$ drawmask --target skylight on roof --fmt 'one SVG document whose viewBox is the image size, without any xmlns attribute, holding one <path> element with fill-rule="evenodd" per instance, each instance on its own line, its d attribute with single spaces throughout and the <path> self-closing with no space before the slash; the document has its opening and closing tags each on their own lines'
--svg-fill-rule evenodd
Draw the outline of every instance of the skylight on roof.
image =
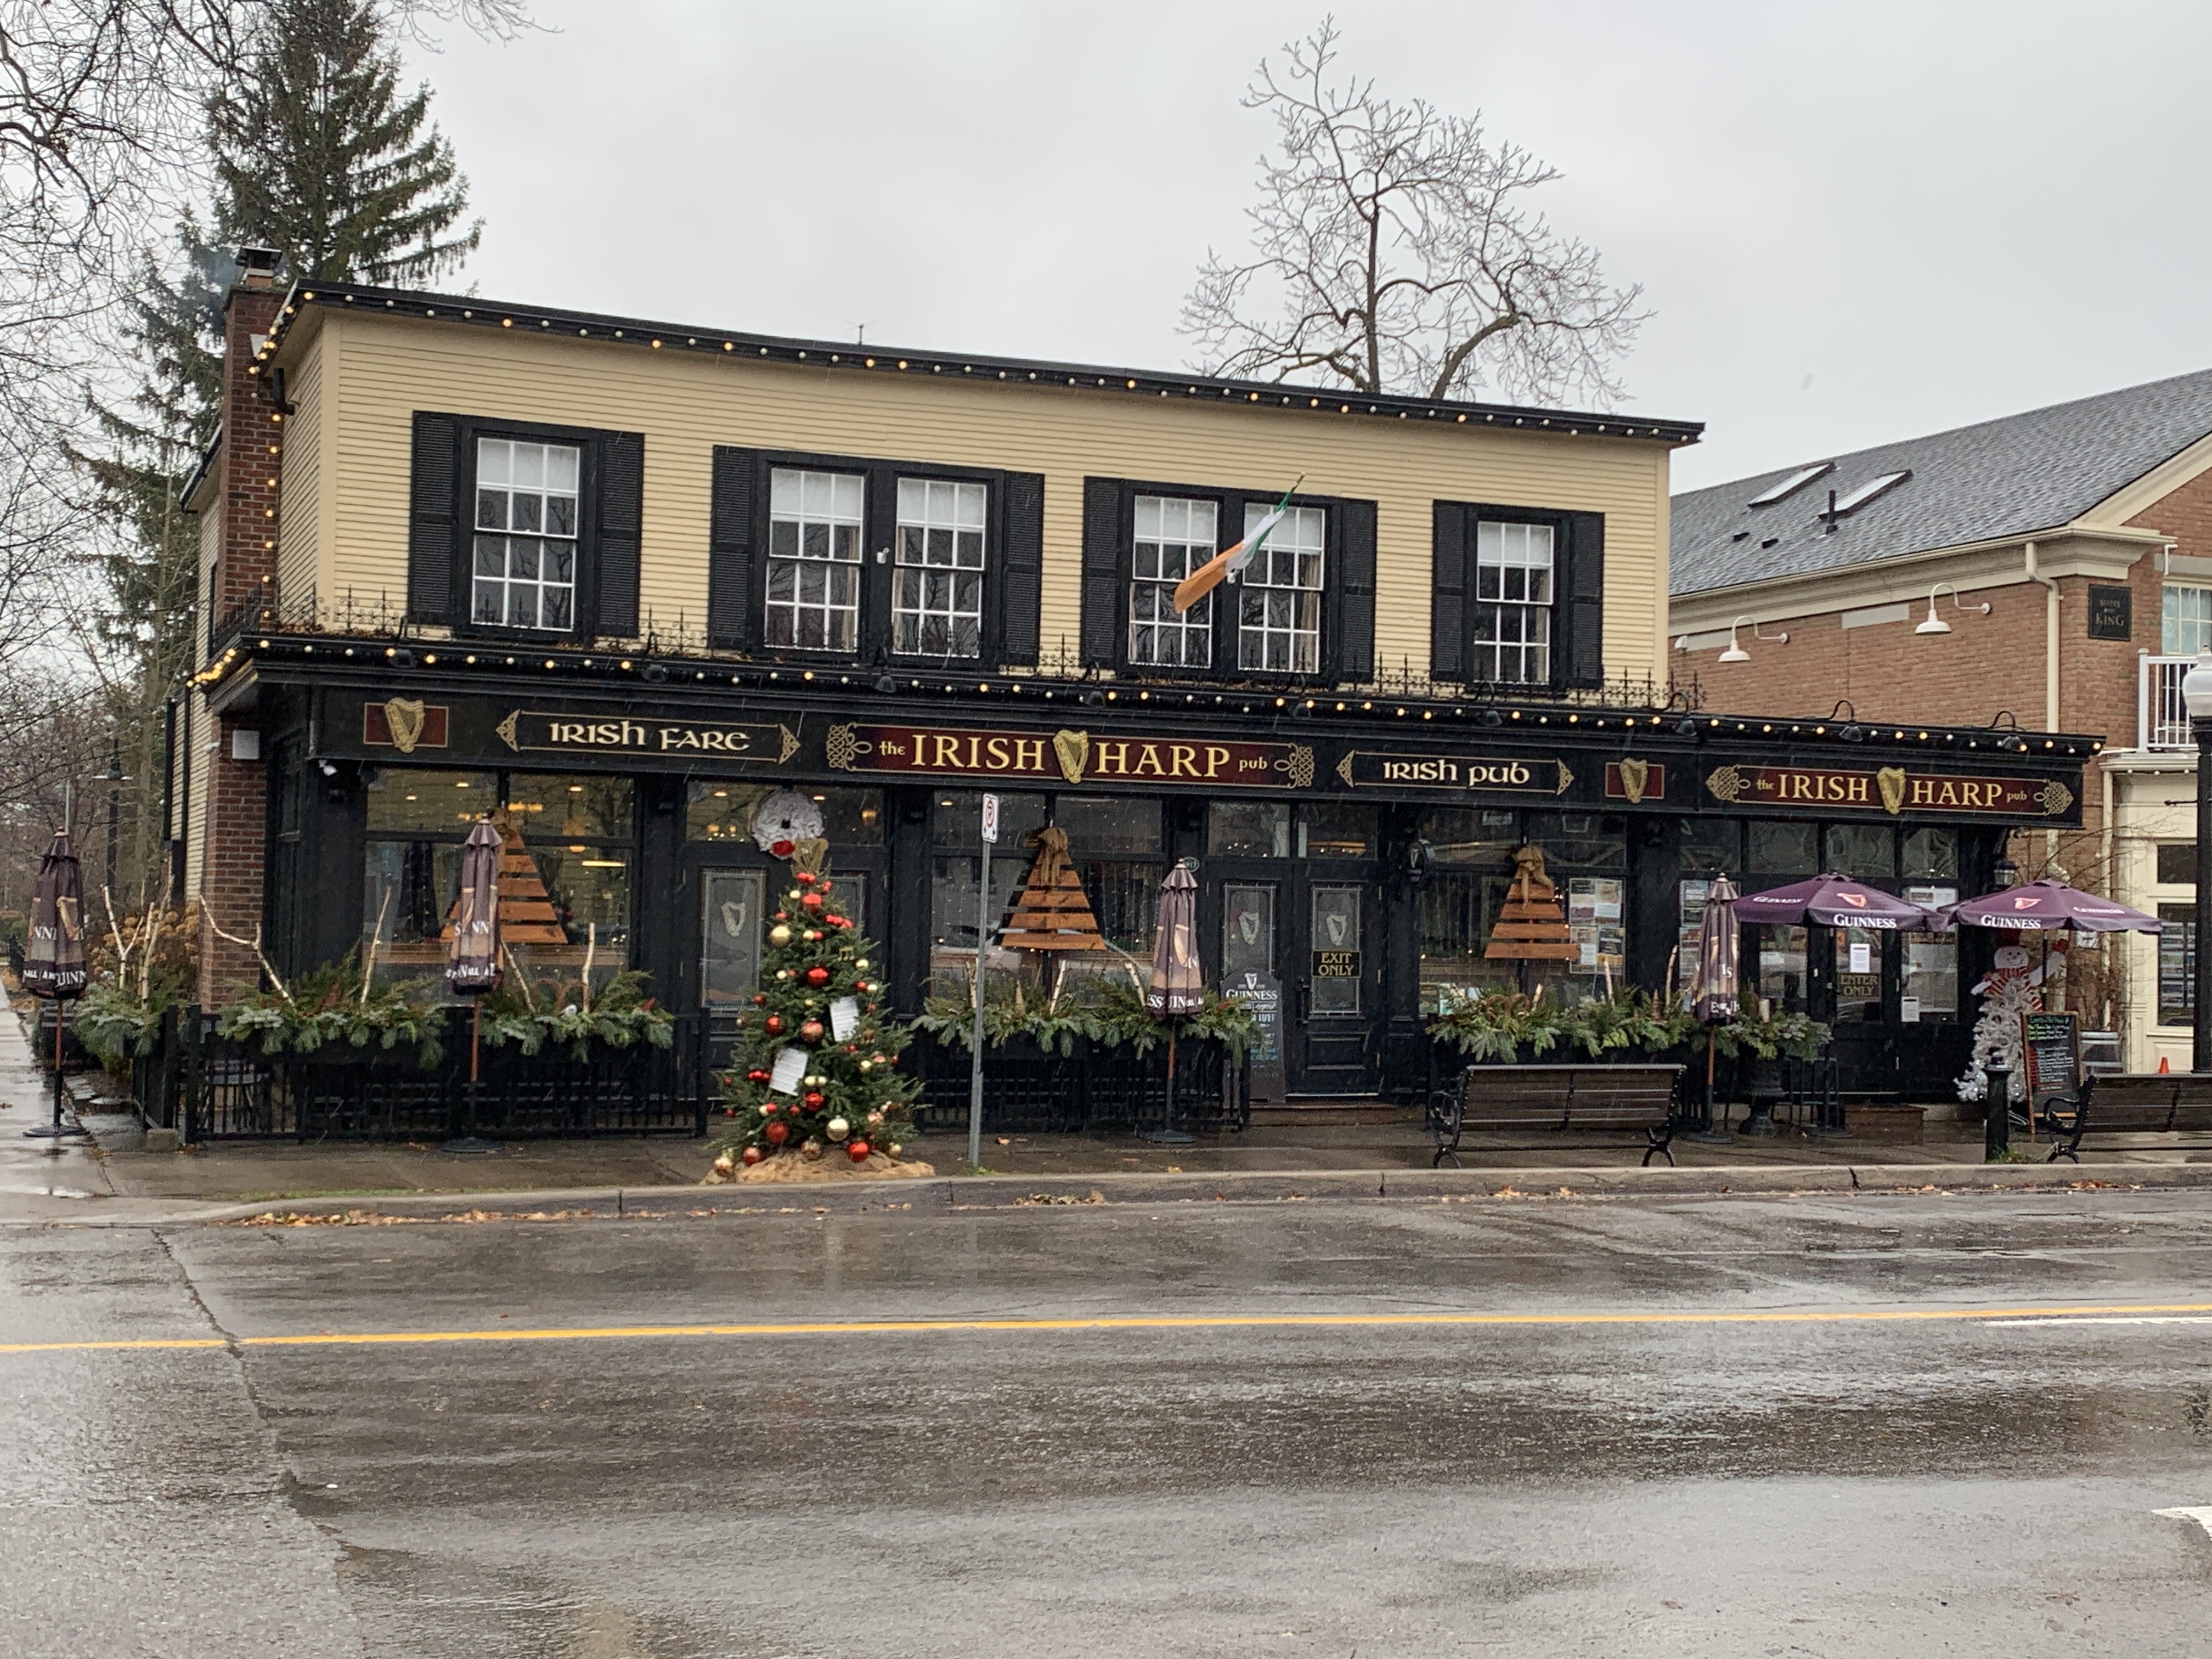
<svg viewBox="0 0 2212 1659">
<path fill-rule="evenodd" d="M 1833 471 L 1833 461 L 1825 461 L 1804 467 L 1752 499 L 1747 504 L 1753 507 L 1772 505 L 1784 500 L 1802 488 Z"/>
<path fill-rule="evenodd" d="M 1837 500 L 1831 510 L 1836 517 L 1846 515 L 1869 503 L 1890 489 L 1907 480 L 1912 476 L 1909 469 L 1881 474 Z"/>
</svg>

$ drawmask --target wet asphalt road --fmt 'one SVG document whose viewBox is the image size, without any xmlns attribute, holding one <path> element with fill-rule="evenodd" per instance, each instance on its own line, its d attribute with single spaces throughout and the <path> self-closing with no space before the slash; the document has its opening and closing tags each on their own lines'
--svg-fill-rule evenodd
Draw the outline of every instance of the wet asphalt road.
<svg viewBox="0 0 2212 1659">
<path fill-rule="evenodd" d="M 2212 1504 L 2212 1322 L 2003 1323 L 1991 1318 L 1586 1323 L 1601 1312 L 1826 1312 L 2212 1303 L 2212 1212 L 2198 1195 L 2097 1192 L 2043 1195 L 1052 1209 L 975 1213 L 337 1228 L 0 1229 L 0 1342 L 228 1337 L 246 1346 L 0 1353 L 0 1656 L 489 1656 L 556 1659 L 922 1656 L 2189 1655 L 2212 1651 L 2212 1534 L 2155 1510 Z M 871 1319 L 1469 1311 L 1568 1316 L 1553 1323 L 960 1331 L 268 1346 L 276 1334 Z"/>
</svg>

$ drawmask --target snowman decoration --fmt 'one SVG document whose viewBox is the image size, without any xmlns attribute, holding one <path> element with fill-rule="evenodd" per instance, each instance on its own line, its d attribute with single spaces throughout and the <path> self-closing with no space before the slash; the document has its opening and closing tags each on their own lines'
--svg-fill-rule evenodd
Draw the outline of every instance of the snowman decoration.
<svg viewBox="0 0 2212 1659">
<path fill-rule="evenodd" d="M 825 824 L 820 805 L 805 793 L 784 788 L 772 793 L 758 804 L 750 824 L 757 847 L 774 857 L 789 859 L 801 842 L 820 839 Z"/>
<path fill-rule="evenodd" d="M 2017 1103 L 2026 1098 L 2027 1084 L 2021 1045 L 2021 1016 L 2040 1011 L 2046 966 L 2030 967 L 2030 952 L 2023 946 L 2008 944 L 1994 951 L 1992 970 L 1970 990 L 1984 999 L 1975 1030 L 1973 1048 L 1968 1068 L 1956 1082 L 1958 1097 L 1966 1103 L 1984 1098 L 1986 1069 L 1993 1066 L 2006 1068 L 2010 1077 L 2009 1099 Z M 2063 943 L 2053 941 L 2053 960 L 2063 962 Z"/>
</svg>

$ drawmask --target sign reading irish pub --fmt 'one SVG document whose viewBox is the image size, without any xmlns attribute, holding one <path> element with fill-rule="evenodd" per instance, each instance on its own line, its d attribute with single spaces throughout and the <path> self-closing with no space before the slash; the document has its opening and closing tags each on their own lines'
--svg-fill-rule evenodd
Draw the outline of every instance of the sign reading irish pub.
<svg viewBox="0 0 2212 1659">
<path fill-rule="evenodd" d="M 2066 814 L 2075 803 L 2074 791 L 2057 781 L 1914 772 L 1904 767 L 1849 769 L 1731 765 L 1717 768 L 1707 775 L 1706 788 L 1721 801 L 1763 807 L 1881 811 L 1894 817 L 1905 812 L 1953 812 L 2021 818 L 2055 817 Z"/>
<path fill-rule="evenodd" d="M 1334 770 L 1346 786 L 1465 791 L 1497 791 L 1560 795 L 1572 785 L 1575 775 L 1564 762 L 1555 759 L 1462 755 L 1446 752 L 1410 753 L 1351 750 L 1341 757 Z"/>
<path fill-rule="evenodd" d="M 868 725 L 831 726 L 827 735 L 826 757 L 832 769 L 860 772 L 1004 777 L 1080 784 L 1093 782 L 1133 782 L 1303 789 L 1314 782 L 1314 751 L 1310 747 L 1279 744 L 1111 736 L 1082 730 L 1061 730 L 1051 734 L 1001 730 Z"/>
</svg>

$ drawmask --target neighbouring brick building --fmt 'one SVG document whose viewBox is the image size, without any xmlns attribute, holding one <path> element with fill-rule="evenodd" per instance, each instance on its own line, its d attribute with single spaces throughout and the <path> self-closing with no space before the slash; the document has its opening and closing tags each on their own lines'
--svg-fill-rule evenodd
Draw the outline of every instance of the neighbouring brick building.
<svg viewBox="0 0 2212 1659">
<path fill-rule="evenodd" d="M 2087 780 L 2081 828 L 2019 838 L 2013 856 L 2032 874 L 2054 865 L 2072 882 L 2160 915 L 2171 925 L 2162 939 L 2130 934 L 2075 957 L 2063 994 L 2087 1023 L 2119 1029 L 2131 1067 L 2187 1062 L 2194 938 L 2193 830 L 2194 754 L 2178 687 L 2189 659 L 2212 643 L 2212 372 L 2201 372 L 1696 490 L 1674 498 L 1670 613 L 1676 661 L 1717 703 L 1849 717 L 1863 726 L 1978 726 L 2039 751 L 2051 732 L 2101 732 L 2106 744 Z"/>
</svg>

